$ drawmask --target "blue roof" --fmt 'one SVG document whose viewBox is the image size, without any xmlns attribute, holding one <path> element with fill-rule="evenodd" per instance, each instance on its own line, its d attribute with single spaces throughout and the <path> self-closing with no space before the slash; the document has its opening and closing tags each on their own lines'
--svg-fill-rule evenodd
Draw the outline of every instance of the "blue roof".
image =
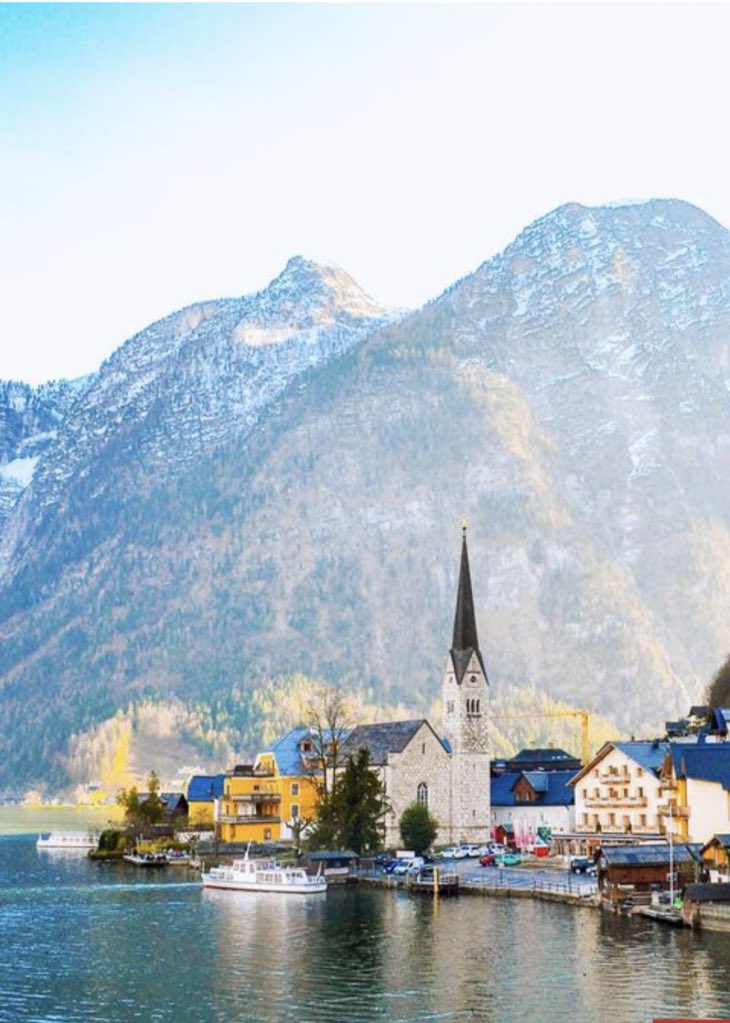
<svg viewBox="0 0 730 1023">
<path fill-rule="evenodd" d="M 730 708 L 717 708 L 713 710 L 710 726 L 711 730 L 727 735 L 730 722 Z"/>
<path fill-rule="evenodd" d="M 611 742 L 611 746 L 619 750 L 647 771 L 657 774 L 661 768 L 666 754 L 669 749 L 669 743 L 657 740 L 651 741 L 641 741 Z"/>
<path fill-rule="evenodd" d="M 720 783 L 726 790 L 730 790 L 730 744 L 719 742 L 717 743 L 702 743 L 695 745 L 677 743 L 671 745 L 671 754 L 675 772 L 679 777 Z"/>
<path fill-rule="evenodd" d="M 299 776 L 312 773 L 312 764 L 305 766 L 301 754 L 301 743 L 306 740 L 312 740 L 312 730 L 307 727 L 298 727 L 292 729 L 265 747 L 264 752 L 273 753 L 275 758 L 279 774 L 283 776 Z M 326 738 L 328 733 L 324 733 Z M 322 773 L 318 771 L 314 773 Z"/>
<path fill-rule="evenodd" d="M 209 802 L 223 794 L 224 783 L 226 774 L 219 774 L 217 775 L 194 775 L 189 779 L 187 796 L 188 802 Z"/>
<path fill-rule="evenodd" d="M 566 806 L 574 804 L 574 789 L 567 784 L 575 776 L 575 771 L 551 771 L 547 772 L 506 772 L 491 777 L 491 805 L 496 806 L 519 806 L 523 808 L 531 806 Z M 523 777 L 532 785 L 538 796 L 532 803 L 517 803 L 513 789 L 517 782 Z"/>
</svg>

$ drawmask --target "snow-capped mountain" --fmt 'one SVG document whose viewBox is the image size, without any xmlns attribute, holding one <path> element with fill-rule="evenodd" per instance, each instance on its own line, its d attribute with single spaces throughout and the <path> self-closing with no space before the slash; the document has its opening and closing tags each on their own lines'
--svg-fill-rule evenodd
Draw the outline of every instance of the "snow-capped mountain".
<svg viewBox="0 0 730 1023">
<path fill-rule="evenodd" d="M 730 617 L 730 397 L 730 234 L 700 210 L 678 200 L 591 209 L 568 204 L 531 225 L 504 251 L 419 311 L 390 318 L 341 271 L 296 259 L 259 295 L 203 303 L 167 317 L 130 340 L 103 365 L 57 431 L 3 531 L 4 573 L 0 599 L 0 768 L 6 778 L 27 778 L 56 755 L 61 769 L 67 739 L 145 693 L 201 706 L 254 691 L 260 679 L 300 671 L 366 687 L 378 697 L 425 709 L 437 689 L 450 635 L 461 521 L 467 517 L 481 642 L 492 684 L 533 685 L 574 704 L 612 714 L 626 730 L 649 728 L 687 708 L 727 653 L 726 623 Z"/>
<path fill-rule="evenodd" d="M 53 519 L 74 481 L 84 485 L 85 500 L 93 501 L 106 489 L 126 496 L 142 475 L 152 473 L 158 483 L 232 438 L 244 436 L 271 402 L 307 371 L 347 350 L 390 317 L 342 269 L 318 265 L 297 255 L 267 288 L 252 296 L 200 303 L 172 314 L 133 337 L 106 361 L 85 390 L 83 406 L 58 435 L 53 450 L 38 468 L 37 478 L 6 528 L 0 546 L 0 570 L 13 571 L 22 563 L 24 542 L 35 544 L 46 510 Z"/>
<path fill-rule="evenodd" d="M 20 382 L 0 381 L 0 530 L 21 494 L 31 481 L 40 457 L 56 439 L 59 426 L 78 395 L 88 383 L 88 377 L 70 381 L 54 381 L 35 387 Z"/>
</svg>

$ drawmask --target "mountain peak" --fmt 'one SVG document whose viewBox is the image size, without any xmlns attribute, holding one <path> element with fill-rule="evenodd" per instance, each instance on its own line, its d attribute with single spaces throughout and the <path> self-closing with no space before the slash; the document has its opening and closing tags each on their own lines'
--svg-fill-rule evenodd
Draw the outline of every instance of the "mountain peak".
<svg viewBox="0 0 730 1023">
<path fill-rule="evenodd" d="M 300 306 L 330 311 L 336 308 L 340 311 L 355 317 L 380 318 L 387 314 L 387 310 L 371 298 L 346 271 L 336 266 L 317 262 L 300 255 L 294 255 L 288 261 L 284 269 L 258 296 L 269 304 L 288 308 L 293 301 Z"/>
</svg>

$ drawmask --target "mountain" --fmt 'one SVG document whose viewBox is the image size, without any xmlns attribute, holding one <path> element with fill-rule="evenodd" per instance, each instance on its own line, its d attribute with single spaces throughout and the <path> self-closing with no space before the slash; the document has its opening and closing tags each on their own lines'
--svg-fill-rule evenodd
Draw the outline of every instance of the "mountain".
<svg viewBox="0 0 730 1023">
<path fill-rule="evenodd" d="M 507 249 L 416 313 L 388 316 L 341 271 L 296 259 L 258 296 L 204 303 L 176 313 L 131 339 L 102 366 L 61 426 L 1 533 L 0 619 L 0 783 L 64 774 L 69 738 L 143 699 L 181 701 L 214 726 L 225 714 L 253 727 L 261 682 L 300 671 L 364 689 L 380 702 L 427 708 L 438 689 L 451 630 L 461 521 L 466 515 L 481 645 L 495 692 L 519 686 L 611 715 L 626 730 L 649 728 L 687 708 L 726 654 L 730 610 L 729 461 L 730 234 L 703 212 L 680 201 L 597 208 L 567 205 L 534 222 Z"/>
<path fill-rule="evenodd" d="M 16 381 L 0 381 L 0 531 L 21 494 L 32 478 L 39 459 L 56 438 L 59 426 L 78 395 L 86 387 L 87 377 L 71 381 L 54 381 L 35 387 Z"/>
</svg>

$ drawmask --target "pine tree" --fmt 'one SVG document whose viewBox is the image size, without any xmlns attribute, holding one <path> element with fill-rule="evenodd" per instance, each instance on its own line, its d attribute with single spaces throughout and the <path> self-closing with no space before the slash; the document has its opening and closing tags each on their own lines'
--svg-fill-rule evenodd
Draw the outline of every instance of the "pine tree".
<svg viewBox="0 0 730 1023">
<path fill-rule="evenodd" d="M 362 748 L 355 757 L 349 756 L 330 793 L 322 793 L 318 808 L 316 825 L 310 843 L 313 848 L 333 846 L 343 849 L 351 849 L 358 854 L 375 851 L 382 846 L 384 831 L 384 819 L 387 808 L 383 783 L 370 765 L 370 755 L 368 750 Z"/>
</svg>

